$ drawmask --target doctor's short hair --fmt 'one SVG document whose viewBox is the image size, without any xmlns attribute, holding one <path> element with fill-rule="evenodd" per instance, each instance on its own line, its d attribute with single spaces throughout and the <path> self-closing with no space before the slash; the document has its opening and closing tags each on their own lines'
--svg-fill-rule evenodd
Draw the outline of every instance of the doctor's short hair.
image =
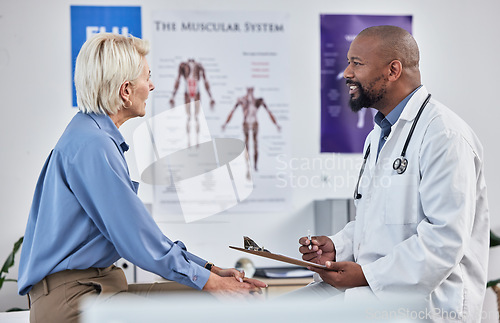
<svg viewBox="0 0 500 323">
<path fill-rule="evenodd" d="M 76 59 L 74 80 L 76 91 L 78 109 L 84 113 L 115 114 L 123 107 L 123 101 L 120 95 L 120 87 L 125 81 L 129 81 L 133 87 L 135 81 L 139 76 L 144 66 L 143 57 L 149 53 L 149 42 L 132 36 L 126 36 L 109 33 L 99 33 L 85 41 Z"/>
</svg>

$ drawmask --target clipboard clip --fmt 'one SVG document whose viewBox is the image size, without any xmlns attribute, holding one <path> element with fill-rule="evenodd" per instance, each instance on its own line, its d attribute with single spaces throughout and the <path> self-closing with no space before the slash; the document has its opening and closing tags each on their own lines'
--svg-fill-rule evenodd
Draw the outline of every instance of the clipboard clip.
<svg viewBox="0 0 500 323">
<path fill-rule="evenodd" d="M 271 252 L 263 247 L 260 247 L 250 238 L 246 236 L 243 237 L 244 241 L 244 249 L 249 250 L 256 251 Z"/>
</svg>

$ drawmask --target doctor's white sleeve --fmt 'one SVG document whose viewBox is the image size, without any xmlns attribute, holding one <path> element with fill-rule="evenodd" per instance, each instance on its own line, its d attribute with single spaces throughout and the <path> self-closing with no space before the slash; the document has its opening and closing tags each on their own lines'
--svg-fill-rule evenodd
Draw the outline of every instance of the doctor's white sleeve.
<svg viewBox="0 0 500 323">
<path fill-rule="evenodd" d="M 329 237 L 333 242 L 335 247 L 336 255 L 336 261 L 354 261 L 354 248 L 353 250 L 354 242 L 354 236 L 356 219 L 348 223 L 343 229 L 334 235 Z M 368 148 L 371 141 L 371 137 L 373 136 L 373 131 L 368 134 L 364 144 L 363 152 L 366 152 Z"/>
<path fill-rule="evenodd" d="M 355 224 L 355 220 L 348 223 L 343 229 L 333 236 L 329 237 L 333 242 L 335 247 L 336 255 L 336 261 L 354 261 L 353 246 L 353 239 Z"/>
</svg>

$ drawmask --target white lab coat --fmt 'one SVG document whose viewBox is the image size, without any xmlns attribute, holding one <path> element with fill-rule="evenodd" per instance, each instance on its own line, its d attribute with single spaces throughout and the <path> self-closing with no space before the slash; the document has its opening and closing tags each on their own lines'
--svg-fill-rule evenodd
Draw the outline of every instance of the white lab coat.
<svg viewBox="0 0 500 323">
<path fill-rule="evenodd" d="M 432 98 L 421 116 L 410 141 L 406 155 L 409 162 L 405 173 L 399 174 L 392 168 L 393 162 L 401 153 L 412 123 L 428 92 L 423 86 L 411 98 L 391 132 L 377 159 L 377 150 L 381 129 L 376 125 L 365 141 L 364 152 L 370 144 L 371 150 L 359 188 L 362 198 L 356 201 L 356 218 L 340 232 L 331 238 L 335 244 L 338 261 L 355 261 L 361 265 L 372 292 L 380 299 L 410 292 L 414 296 L 424 297 L 436 322 L 455 317 L 462 321 L 479 322 L 481 314 L 487 276 L 489 237 L 489 215 L 483 169 L 483 148 L 473 131 L 456 114 Z"/>
</svg>

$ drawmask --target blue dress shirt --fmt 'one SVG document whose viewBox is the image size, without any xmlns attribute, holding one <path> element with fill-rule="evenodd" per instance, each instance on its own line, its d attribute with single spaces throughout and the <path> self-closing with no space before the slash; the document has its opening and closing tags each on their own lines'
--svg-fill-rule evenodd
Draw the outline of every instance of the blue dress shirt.
<svg viewBox="0 0 500 323">
<path fill-rule="evenodd" d="M 377 112 L 374 118 L 374 122 L 381 127 L 381 132 L 377 154 L 377 159 L 379 153 L 386 141 L 391 131 L 392 126 L 396 123 L 400 116 L 404 108 L 413 95 L 422 85 L 421 85 L 411 93 L 396 106 L 388 115 L 384 117 L 384 116 L 381 112 Z"/>
<path fill-rule="evenodd" d="M 18 288 L 22 296 L 47 275 L 68 269 L 86 269 L 92 267 L 107 267 L 122 257 L 142 268 L 155 273 L 163 277 L 197 289 L 203 288 L 211 273 L 203 267 L 206 261 L 188 252 L 181 241 L 173 242 L 163 234 L 137 195 L 137 183 L 131 181 L 124 153 L 129 148 L 118 129 L 108 115 L 86 114 L 78 112 L 69 124 L 43 166 L 35 191 L 23 243 L 19 267 Z"/>
</svg>

